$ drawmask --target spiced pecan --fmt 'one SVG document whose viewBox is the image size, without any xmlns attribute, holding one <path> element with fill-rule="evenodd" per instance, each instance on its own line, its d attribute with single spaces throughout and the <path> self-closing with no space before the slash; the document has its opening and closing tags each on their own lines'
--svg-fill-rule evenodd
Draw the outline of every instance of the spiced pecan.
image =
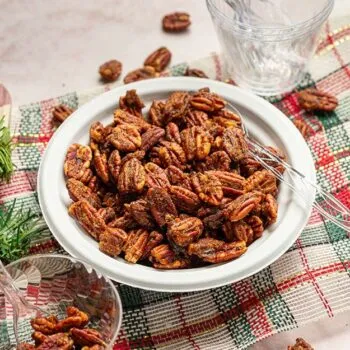
<svg viewBox="0 0 350 350">
<path fill-rule="evenodd" d="M 155 145 L 162 139 L 165 134 L 165 130 L 162 128 L 154 126 L 146 131 L 146 132 L 142 134 L 141 141 L 141 149 L 145 151 L 147 151 L 153 147 Z"/>
<path fill-rule="evenodd" d="M 167 176 L 165 170 L 160 167 L 154 163 L 150 162 L 145 164 L 144 168 L 146 172 L 146 185 L 148 188 L 157 187 L 164 188 L 170 185 L 170 183 Z"/>
<path fill-rule="evenodd" d="M 64 104 L 61 104 L 53 108 L 52 112 L 53 120 L 58 123 L 63 123 L 74 111 L 73 109 L 68 106 Z"/>
<path fill-rule="evenodd" d="M 230 128 L 231 127 L 235 128 L 241 126 L 241 120 L 239 116 L 235 113 L 231 111 L 227 110 L 219 110 L 221 111 L 217 111 L 213 117 L 212 117 L 214 122 L 226 128 Z"/>
<path fill-rule="evenodd" d="M 242 195 L 245 191 L 245 189 L 247 186 L 245 178 L 239 175 L 232 172 L 222 171 L 209 171 L 208 173 L 213 175 L 220 181 L 224 195 L 229 197 L 234 196 L 234 197 Z"/>
<path fill-rule="evenodd" d="M 200 127 L 196 126 L 181 131 L 181 143 L 184 150 L 186 154 L 187 160 L 191 161 L 194 159 L 201 160 L 207 157 L 210 152 L 211 146 L 210 139 L 207 133 Z"/>
<path fill-rule="evenodd" d="M 56 349 L 63 350 L 68 350 L 73 349 L 73 341 L 69 336 L 67 333 L 57 333 L 47 337 L 40 345 L 36 347 L 36 349 L 43 350 L 58 350 Z"/>
<path fill-rule="evenodd" d="M 245 218 L 245 223 L 246 221 L 248 225 L 249 224 L 253 231 L 254 236 L 254 240 L 261 237 L 263 233 L 264 228 L 263 226 L 263 222 L 260 217 L 256 216 L 257 215 L 253 215 Z"/>
<path fill-rule="evenodd" d="M 308 343 L 303 339 L 302 338 L 298 338 L 297 337 L 296 342 L 293 346 L 288 346 L 288 349 L 286 350 L 314 350 L 314 348 Z"/>
<path fill-rule="evenodd" d="M 122 152 L 131 152 L 135 151 L 140 148 L 142 142 L 140 134 L 137 127 L 133 125 L 122 124 L 114 128 L 112 134 L 108 138 L 111 144 L 117 149 Z"/>
<path fill-rule="evenodd" d="M 245 155 L 239 162 L 239 170 L 240 174 L 246 177 L 248 177 L 255 173 L 257 171 L 262 169 L 262 167 L 261 163 L 251 156 L 249 155 Z"/>
<path fill-rule="evenodd" d="M 33 344 L 25 343 L 27 342 L 23 342 L 19 344 L 18 345 L 16 349 L 19 350 L 35 350 L 36 348 Z"/>
<path fill-rule="evenodd" d="M 100 235 L 99 248 L 100 250 L 108 255 L 114 257 L 118 256 L 121 252 L 124 244 L 127 238 L 127 233 L 123 230 L 120 228 L 113 228 L 109 227 Z"/>
<path fill-rule="evenodd" d="M 178 126 L 174 123 L 171 122 L 167 124 L 165 128 L 165 138 L 167 141 L 174 142 L 181 144 L 181 137 L 180 132 Z"/>
<path fill-rule="evenodd" d="M 121 167 L 128 161 L 132 159 L 133 158 L 138 159 L 136 160 L 142 161 L 145 157 L 145 151 L 141 150 L 137 150 L 139 151 L 134 151 L 136 152 L 126 154 L 121 160 Z"/>
<path fill-rule="evenodd" d="M 269 193 L 273 195 L 276 195 L 277 191 L 277 187 L 276 178 L 270 171 L 263 169 L 265 170 L 257 171 L 253 174 L 245 181 L 245 185 L 244 187 L 246 192 L 251 192 L 249 191 L 257 190 L 263 193 L 267 194 Z"/>
<path fill-rule="evenodd" d="M 141 260 L 146 259 L 148 259 L 153 248 L 154 248 L 159 245 L 162 241 L 163 239 L 163 235 L 160 233 L 156 231 L 152 231 L 149 235 L 149 237 L 146 245 L 144 249 L 143 254 L 141 258 Z"/>
<path fill-rule="evenodd" d="M 188 68 L 187 69 L 185 75 L 186 76 L 202 78 L 208 78 L 208 77 L 202 70 L 193 68 L 194 69 Z"/>
<path fill-rule="evenodd" d="M 195 243 L 191 243 L 188 247 L 188 254 L 197 256 L 204 261 L 212 263 L 218 263 L 228 261 L 236 258 L 244 254 L 247 248 L 244 241 L 239 241 L 230 243 L 226 243 L 222 241 L 211 238 L 203 238 Z"/>
<path fill-rule="evenodd" d="M 105 207 L 107 208 L 99 208 L 97 212 L 100 217 L 108 224 L 108 223 L 116 218 L 116 213 L 114 209 L 110 207 Z"/>
<path fill-rule="evenodd" d="M 197 210 L 201 203 L 199 198 L 195 193 L 190 190 L 180 186 L 169 186 L 168 190 L 172 200 L 179 211 L 184 211 L 190 213 L 191 213 Z"/>
<path fill-rule="evenodd" d="M 244 157 L 248 151 L 248 146 L 244 138 L 244 136 L 242 130 L 238 128 L 229 128 L 225 130 L 223 137 L 223 145 L 224 149 L 230 157 L 231 159 L 235 161 L 239 161 L 244 158 Z"/>
<path fill-rule="evenodd" d="M 177 256 L 168 244 L 161 244 L 152 249 L 150 259 L 153 264 L 154 268 L 165 269 L 176 269 L 185 268 L 189 266 L 190 262 L 188 259 Z"/>
<path fill-rule="evenodd" d="M 175 12 L 164 16 L 162 22 L 163 30 L 167 32 L 180 32 L 184 31 L 189 27 L 191 23 L 190 20 L 190 16 L 188 13 L 182 12 Z"/>
<path fill-rule="evenodd" d="M 333 95 L 329 93 L 315 89 L 310 88 L 299 92 L 298 94 L 298 98 L 300 106 L 306 110 L 311 111 L 316 110 L 329 112 L 335 110 L 338 105 L 338 99 Z"/>
<path fill-rule="evenodd" d="M 55 326 L 55 331 L 58 332 L 65 332 L 74 327 L 77 328 L 82 328 L 86 326 L 89 321 L 89 319 L 88 315 L 84 312 L 73 306 L 68 306 L 66 310 L 67 316 L 65 319 L 58 321 L 58 322 Z"/>
<path fill-rule="evenodd" d="M 227 153 L 224 151 L 216 151 L 209 155 L 205 160 L 205 169 L 207 170 L 228 171 L 230 170 L 231 160 Z"/>
<path fill-rule="evenodd" d="M 93 142 L 90 143 L 90 144 L 93 151 L 93 164 L 96 172 L 99 177 L 103 182 L 107 184 L 109 181 L 108 161 L 106 153 L 100 151 L 99 145 Z"/>
<path fill-rule="evenodd" d="M 105 129 L 101 122 L 97 121 L 98 122 L 94 122 L 90 127 L 90 138 L 97 143 L 102 143 L 105 141 L 105 137 L 106 133 L 105 134 Z"/>
<path fill-rule="evenodd" d="M 101 207 L 101 201 L 98 195 L 92 191 L 89 187 L 86 186 L 81 182 L 73 178 L 69 178 L 71 179 L 68 179 L 66 184 L 70 198 L 74 201 L 87 200 L 93 207 L 97 209 Z"/>
<path fill-rule="evenodd" d="M 121 73 L 122 69 L 122 63 L 119 61 L 114 59 L 106 62 L 99 67 L 99 73 L 102 79 L 106 81 L 110 82 L 114 81 L 118 79 Z"/>
<path fill-rule="evenodd" d="M 262 214 L 265 220 L 265 225 L 267 226 L 272 224 L 276 222 L 277 218 L 277 202 L 275 198 L 270 194 L 267 194 L 264 199 L 261 206 Z"/>
<path fill-rule="evenodd" d="M 163 119 L 165 103 L 164 102 L 155 100 L 156 101 L 153 101 L 149 111 L 148 116 L 153 125 L 161 127 L 162 125 L 163 127 Z"/>
<path fill-rule="evenodd" d="M 301 120 L 294 120 L 293 123 L 298 129 L 304 138 L 305 139 L 307 140 L 310 135 L 311 135 L 313 130 L 312 129 L 305 121 Z"/>
<path fill-rule="evenodd" d="M 189 106 L 190 97 L 189 93 L 185 92 L 175 92 L 170 95 L 166 101 L 163 112 L 164 114 L 164 122 L 167 123 L 178 120 L 184 117 L 186 114 L 188 110 Z"/>
<path fill-rule="evenodd" d="M 117 184 L 119 192 L 123 194 L 128 193 L 141 193 L 144 187 L 146 179 L 146 174 L 144 169 L 140 161 L 135 158 L 132 158 L 126 162 L 122 167 L 119 175 Z"/>
<path fill-rule="evenodd" d="M 124 230 L 132 229 L 136 227 L 137 226 L 137 222 L 136 222 L 131 214 L 127 212 L 125 212 L 123 216 L 116 217 L 115 219 L 108 223 L 108 227 L 121 229 Z"/>
<path fill-rule="evenodd" d="M 37 346 L 44 342 L 47 338 L 47 335 L 43 334 L 43 333 L 38 331 L 34 331 L 31 336 L 34 341 L 35 341 L 35 345 Z"/>
<path fill-rule="evenodd" d="M 165 47 L 161 47 L 155 51 L 148 56 L 144 62 L 145 67 L 146 66 L 151 66 L 158 72 L 160 72 L 164 70 L 169 63 L 171 59 L 171 52 Z"/>
<path fill-rule="evenodd" d="M 35 318 L 30 321 L 32 328 L 36 331 L 41 333 L 45 335 L 50 335 L 55 333 L 55 328 L 58 321 L 57 317 L 53 315 L 51 315 L 47 317 L 39 317 Z"/>
<path fill-rule="evenodd" d="M 118 150 L 114 150 L 111 154 L 108 160 L 108 167 L 109 171 L 113 178 L 116 183 L 118 180 L 119 175 L 121 166 L 121 158 Z"/>
<path fill-rule="evenodd" d="M 168 225 L 167 236 L 169 240 L 173 242 L 177 245 L 181 247 L 187 247 L 191 243 L 197 240 L 201 235 L 203 231 L 203 224 L 201 220 L 197 218 L 193 217 L 190 217 L 182 219 L 178 218 L 173 221 Z"/>
<path fill-rule="evenodd" d="M 137 81 L 149 79 L 154 78 L 158 76 L 158 74 L 154 68 L 155 67 L 148 66 L 144 66 L 144 67 L 134 70 L 130 72 L 125 76 L 123 80 L 125 84 L 131 83 Z"/>
<path fill-rule="evenodd" d="M 172 165 L 166 168 L 166 173 L 171 184 L 176 186 L 180 186 L 189 190 L 192 190 L 192 187 L 190 177 L 180 169 L 177 167 Z"/>
<path fill-rule="evenodd" d="M 178 167 L 183 168 L 186 162 L 186 155 L 182 147 L 178 144 L 174 142 L 162 141 L 159 146 L 153 148 L 152 155 L 157 157 L 164 168 L 169 167 L 167 166 L 173 165 Z"/>
<path fill-rule="evenodd" d="M 223 197 L 223 193 L 221 184 L 219 180 L 215 176 L 211 174 L 206 172 L 207 173 L 194 173 L 191 177 L 192 185 L 194 190 L 202 201 L 209 204 L 214 205 L 219 205 Z"/>
<path fill-rule="evenodd" d="M 145 106 L 143 102 L 139 96 L 137 94 L 135 89 L 133 89 L 127 91 L 125 96 L 121 96 L 119 100 L 119 108 L 126 111 L 131 114 L 135 115 L 142 118 L 142 110 Z"/>
<path fill-rule="evenodd" d="M 245 242 L 247 246 L 253 242 L 254 236 L 254 232 L 251 226 L 243 220 L 242 220 L 235 222 L 231 222 L 227 221 L 223 226 L 223 230 L 225 237 L 228 242 L 239 241 L 243 241 Z"/>
<path fill-rule="evenodd" d="M 185 120 L 187 127 L 198 126 L 205 127 L 208 120 L 208 115 L 204 111 L 196 110 L 189 110 L 185 117 Z"/>
<path fill-rule="evenodd" d="M 125 204 L 125 206 L 127 210 L 131 215 L 135 221 L 137 223 L 141 226 L 150 229 L 154 227 L 155 225 L 153 218 L 150 211 L 149 205 L 147 201 L 143 199 L 139 199 L 135 201 L 134 201 L 129 204 Z"/>
<path fill-rule="evenodd" d="M 209 211 L 202 219 L 204 226 L 210 231 L 219 229 L 222 225 L 225 219 L 223 212 L 221 209 L 213 208 L 214 210 Z"/>
<path fill-rule="evenodd" d="M 72 328 L 71 330 L 70 328 L 70 335 L 73 340 L 75 345 L 86 346 L 92 346 L 96 344 L 104 346 L 106 346 L 105 342 L 103 341 L 101 333 L 94 329 L 87 328 L 83 329 L 76 328 Z"/>
<path fill-rule="evenodd" d="M 200 91 L 200 92 L 195 93 L 192 97 L 190 101 L 191 106 L 196 109 L 207 112 L 212 112 L 220 110 L 224 108 L 225 106 L 225 101 L 220 97 L 216 94 L 204 91 Z"/>
<path fill-rule="evenodd" d="M 152 126 L 148 123 L 142 118 L 129 113 L 125 111 L 120 109 L 116 109 L 114 112 L 114 120 L 117 125 L 124 124 L 130 125 L 131 124 L 137 128 L 139 132 L 143 132 L 147 130 Z"/>
</svg>

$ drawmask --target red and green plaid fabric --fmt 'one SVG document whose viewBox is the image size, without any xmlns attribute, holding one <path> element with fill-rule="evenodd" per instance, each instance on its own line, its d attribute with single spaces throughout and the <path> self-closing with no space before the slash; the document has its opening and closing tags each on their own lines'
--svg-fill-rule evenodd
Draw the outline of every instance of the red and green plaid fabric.
<svg viewBox="0 0 350 350">
<path fill-rule="evenodd" d="M 331 317 L 350 308 L 350 241 L 347 233 L 313 212 L 307 226 L 297 241 L 279 260 L 255 275 L 236 283 L 206 291 L 189 293 L 162 293 L 142 290 L 123 285 L 118 285 L 124 308 L 123 325 L 114 349 L 244 349 L 259 340 L 276 333 L 294 328 L 323 317 Z M 316 166 L 318 183 L 326 190 L 331 192 L 350 208 L 349 178 L 350 174 L 350 32 L 349 17 L 326 25 L 325 31 L 309 71 L 297 90 L 315 86 L 336 95 L 341 103 L 333 113 L 308 113 L 300 109 L 295 92 L 281 96 L 275 96 L 269 100 L 292 120 L 301 120 L 311 127 L 312 133 L 308 140 Z M 107 86 L 83 93 L 74 92 L 55 98 L 18 107 L 11 107 L 10 126 L 17 144 L 13 157 L 17 167 L 11 183 L 1 185 L 0 194 L 3 205 L 8 205 L 15 199 L 18 206 L 23 204 L 40 213 L 36 192 L 36 182 L 37 172 L 43 152 L 54 131 L 51 125 L 51 108 L 62 102 L 75 109 L 112 86 Z M 191 63 L 190 67 L 204 70 L 209 77 L 223 81 L 226 77 L 220 57 L 215 54 Z M 62 250 L 49 232 L 33 245 L 31 253 Z M 183 75 L 189 64 L 180 64 L 169 70 L 168 75 Z"/>
</svg>

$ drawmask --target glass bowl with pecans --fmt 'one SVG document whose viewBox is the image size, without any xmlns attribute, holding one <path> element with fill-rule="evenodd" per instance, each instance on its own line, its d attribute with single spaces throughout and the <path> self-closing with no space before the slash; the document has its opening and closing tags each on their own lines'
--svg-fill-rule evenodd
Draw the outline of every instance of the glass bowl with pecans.
<svg viewBox="0 0 350 350">
<path fill-rule="evenodd" d="M 291 245 L 306 222 L 313 196 L 310 192 L 310 203 L 303 204 L 293 199 L 293 194 L 281 184 L 250 155 L 241 126 L 240 116 L 228 107 L 228 103 L 235 105 L 245 118 L 244 122 L 251 134 L 281 157 L 287 157 L 289 161 L 312 177 L 314 172 L 311 156 L 296 128 L 279 111 L 262 99 L 227 84 L 196 78 L 160 78 L 152 81 L 134 83 L 105 94 L 76 112 L 62 125 L 48 147 L 39 173 L 39 198 L 47 223 L 58 240 L 68 252 L 102 268 L 111 277 L 119 281 L 143 288 L 174 291 L 204 289 L 236 280 L 255 272 L 273 261 Z M 269 164 L 282 173 L 284 169 L 276 164 Z M 302 160 L 296 157 L 297 150 L 305 155 Z M 82 113 L 89 116 L 83 119 Z"/>
</svg>

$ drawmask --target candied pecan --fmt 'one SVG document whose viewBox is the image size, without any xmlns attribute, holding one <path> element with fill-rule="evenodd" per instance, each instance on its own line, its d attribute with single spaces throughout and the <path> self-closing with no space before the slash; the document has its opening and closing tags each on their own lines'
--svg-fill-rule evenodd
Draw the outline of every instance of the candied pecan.
<svg viewBox="0 0 350 350">
<path fill-rule="evenodd" d="M 131 124 L 137 128 L 139 132 L 143 132 L 147 130 L 152 126 L 148 123 L 142 118 L 129 113 L 125 111 L 120 109 L 116 109 L 114 112 L 114 120 L 117 125 L 124 124 L 131 125 Z"/>
<path fill-rule="evenodd" d="M 178 32 L 185 31 L 190 25 L 191 24 L 190 20 L 190 16 L 188 13 L 182 12 L 175 12 L 164 16 L 162 22 L 163 30 L 167 32 Z"/>
<path fill-rule="evenodd" d="M 64 167 L 64 171 L 65 175 L 69 178 L 73 178 L 80 181 L 84 183 L 88 183 L 92 176 L 92 172 L 90 168 L 92 157 L 92 152 L 90 146 L 85 146 L 78 144 L 72 144 L 68 149 L 65 159 Z"/>
<path fill-rule="evenodd" d="M 175 166 L 172 165 L 166 168 L 166 173 L 171 184 L 176 186 L 180 186 L 189 190 L 192 190 L 191 181 L 187 173 L 186 175 L 182 170 Z"/>
<path fill-rule="evenodd" d="M 225 102 L 221 97 L 216 94 L 204 91 L 199 91 L 193 95 L 190 101 L 190 103 L 193 108 L 207 112 L 212 112 L 220 110 L 224 108 L 225 106 Z"/>
<path fill-rule="evenodd" d="M 148 56 L 144 62 L 144 66 L 151 66 L 158 72 L 160 72 L 164 70 L 169 63 L 171 58 L 171 52 L 165 47 L 161 47 L 155 51 Z"/>
<path fill-rule="evenodd" d="M 249 155 L 246 155 L 240 160 L 239 165 L 239 170 L 240 174 L 246 177 L 248 177 L 252 175 L 257 171 L 262 169 L 262 167 L 261 163 Z"/>
<path fill-rule="evenodd" d="M 144 168 L 146 172 L 146 186 L 150 188 L 153 187 L 157 187 L 164 188 L 171 184 L 170 183 L 166 174 L 164 170 L 160 167 L 154 163 L 150 162 L 144 165 Z"/>
<path fill-rule="evenodd" d="M 94 167 L 98 176 L 104 183 L 108 183 L 109 181 L 109 176 L 108 165 L 107 154 L 103 152 L 100 152 L 100 150 L 98 144 L 91 142 L 91 148 L 93 151 L 93 161 Z"/>
<path fill-rule="evenodd" d="M 197 69 L 193 69 L 187 68 L 185 75 L 186 76 L 202 78 L 208 78 L 208 76 L 201 70 Z"/>
<path fill-rule="evenodd" d="M 236 258 L 242 255 L 247 249 L 246 245 L 244 241 L 240 241 L 229 243 L 225 243 L 224 241 L 218 240 L 211 238 L 203 238 L 195 243 L 191 243 L 188 247 L 188 254 L 197 256 L 204 261 L 212 263 L 218 263 L 228 261 Z"/>
<path fill-rule="evenodd" d="M 192 174 L 191 179 L 194 191 L 196 192 L 201 200 L 212 205 L 219 205 L 223 197 L 223 193 L 221 184 L 219 180 L 215 176 L 211 174 L 206 172 L 207 173 L 196 173 Z"/>
<path fill-rule="evenodd" d="M 186 160 L 186 156 L 184 151 L 182 147 L 178 144 L 176 142 L 162 141 L 159 146 L 153 148 L 152 154 L 158 157 L 163 167 L 167 167 L 171 165 L 176 166 L 180 168 L 184 167 Z"/>
<path fill-rule="evenodd" d="M 84 328 L 86 329 L 73 328 L 71 329 L 70 330 L 70 336 L 71 336 L 73 340 L 75 345 L 86 346 L 92 346 L 96 344 L 106 346 L 105 342 L 103 341 L 101 333 L 94 329 Z"/>
<path fill-rule="evenodd" d="M 133 230 L 128 233 L 128 237 L 126 241 L 123 249 L 125 253 L 125 260 L 126 260 L 132 263 L 135 263 L 142 258 L 149 239 L 149 233 L 147 230 L 143 229 L 136 229 L 138 230 Z"/>
<path fill-rule="evenodd" d="M 253 174 L 248 178 L 247 179 L 245 183 L 245 191 L 248 192 L 255 190 L 257 190 L 265 194 L 269 193 L 273 195 L 276 195 L 277 191 L 277 187 L 276 178 L 270 171 L 263 169 L 265 170 L 258 171 Z"/>
<path fill-rule="evenodd" d="M 171 94 L 166 101 L 163 112 L 163 116 L 164 120 L 165 123 L 169 123 L 170 121 L 177 120 L 182 118 L 186 115 L 189 105 L 190 97 L 189 93 L 185 92 L 179 92 L 179 91 Z"/>
<path fill-rule="evenodd" d="M 259 192 L 253 191 L 255 192 L 249 192 L 242 195 L 238 197 L 234 200 L 226 205 L 224 209 L 224 214 L 229 221 L 233 222 L 238 221 L 242 219 L 248 215 L 261 201 L 263 195 Z"/>
<path fill-rule="evenodd" d="M 201 220 L 197 218 L 193 217 L 189 217 L 183 219 L 177 218 L 170 224 L 168 226 L 167 233 L 167 237 L 177 245 L 181 247 L 187 247 L 191 243 L 195 241 L 199 238 L 203 231 L 203 224 Z"/>
<path fill-rule="evenodd" d="M 58 332 L 64 332 L 74 327 L 78 328 L 82 328 L 86 326 L 89 321 L 89 319 L 88 315 L 84 312 L 73 306 L 69 306 L 66 310 L 67 316 L 66 318 L 58 322 L 55 327 L 55 331 Z"/>
<path fill-rule="evenodd" d="M 119 175 L 121 166 L 121 158 L 118 150 L 114 150 L 111 154 L 108 160 L 108 168 L 110 173 L 115 181 L 117 182 L 118 180 Z"/>
<path fill-rule="evenodd" d="M 104 221 L 95 208 L 90 205 L 86 200 L 81 200 L 70 205 L 69 210 L 69 214 L 75 217 L 79 223 L 85 230 L 87 232 L 94 238 L 98 240 L 101 233 L 105 231 L 107 227 Z"/>
<path fill-rule="evenodd" d="M 165 130 L 162 128 L 155 126 L 146 131 L 146 132 L 142 134 L 141 143 L 141 149 L 145 151 L 147 151 L 150 149 L 162 139 L 165 134 Z"/>
<path fill-rule="evenodd" d="M 147 193 L 146 199 L 149 204 L 150 210 L 155 220 L 160 227 L 164 226 L 167 222 L 166 218 L 168 215 L 171 216 L 177 217 L 177 211 L 175 206 L 170 196 L 165 189 L 160 188 L 156 187 L 154 188 L 150 188 Z"/>
<path fill-rule="evenodd" d="M 120 151 L 125 152 L 131 152 L 135 151 L 140 148 L 141 144 L 141 136 L 139 132 L 137 127 L 133 125 L 122 124 L 114 128 L 112 134 L 107 138 L 113 146 Z"/>
<path fill-rule="evenodd" d="M 53 108 L 52 113 L 53 118 L 55 122 L 60 123 L 62 123 L 75 111 L 68 106 L 63 104 L 61 104 Z"/>
<path fill-rule="evenodd" d="M 264 199 L 262 203 L 262 214 L 265 220 L 265 225 L 267 226 L 272 224 L 276 222 L 277 218 L 277 204 L 276 200 L 271 194 L 267 194 Z"/>
<path fill-rule="evenodd" d="M 37 346 L 44 342 L 47 338 L 47 335 L 43 334 L 43 333 L 38 331 L 34 331 L 31 336 L 34 341 L 35 341 L 35 345 Z"/>
<path fill-rule="evenodd" d="M 235 127 L 240 127 L 241 125 L 241 119 L 238 115 L 231 111 L 225 109 L 217 112 L 212 117 L 214 122 L 226 128 Z"/>
<path fill-rule="evenodd" d="M 149 237 L 142 256 L 140 260 L 141 260 L 149 258 L 152 249 L 159 245 L 163 239 L 163 235 L 160 233 L 156 231 L 152 231 L 149 235 Z"/>
<path fill-rule="evenodd" d="M 114 59 L 106 62 L 99 67 L 99 73 L 101 77 L 103 80 L 111 82 L 117 80 L 121 73 L 122 69 L 122 63 L 119 61 Z"/>
<path fill-rule="evenodd" d="M 154 68 L 155 67 L 149 66 L 145 66 L 141 68 L 139 68 L 130 72 L 125 76 L 123 80 L 125 84 L 131 83 L 137 81 L 149 79 L 154 78 L 158 76 L 158 74 Z"/>
<path fill-rule="evenodd" d="M 146 228 L 150 228 L 154 227 L 154 221 L 152 216 L 150 212 L 149 206 L 147 201 L 143 199 L 139 199 L 135 201 L 134 201 L 129 204 L 125 204 L 126 209 L 137 223 L 141 226 Z"/>
<path fill-rule="evenodd" d="M 142 118 L 142 110 L 145 106 L 143 102 L 139 96 L 137 94 L 135 89 L 133 89 L 127 91 L 125 96 L 121 96 L 119 100 L 119 108 L 126 111 L 131 114 L 135 115 Z"/>
<path fill-rule="evenodd" d="M 114 209 L 110 207 L 106 207 L 108 208 L 99 208 L 97 212 L 100 217 L 107 223 L 115 219 L 116 218 L 116 214 Z"/>
<path fill-rule="evenodd" d="M 77 201 L 85 199 L 86 200 L 95 208 L 97 208 L 97 209 L 101 207 L 101 201 L 97 194 L 92 192 L 92 190 L 81 182 L 73 178 L 69 178 L 71 179 L 68 179 L 66 184 L 70 198 L 74 201 Z"/>
<path fill-rule="evenodd" d="M 16 350 L 35 350 L 36 348 L 33 344 L 25 343 L 27 342 L 23 342 L 21 343 L 17 346 Z"/>
<path fill-rule="evenodd" d="M 105 193 L 102 199 L 102 203 L 104 207 L 108 207 L 112 208 L 117 211 L 120 207 L 120 200 L 117 194 L 110 192 L 106 192 L 108 193 Z"/>
<path fill-rule="evenodd" d="M 195 193 L 190 190 L 183 187 L 177 186 L 170 186 L 169 189 L 168 189 L 172 200 L 179 211 L 184 211 L 189 213 L 193 212 L 197 210 L 201 203 L 199 198 Z"/>
<path fill-rule="evenodd" d="M 296 342 L 293 346 L 288 346 L 288 349 L 286 350 L 314 350 L 314 348 L 308 343 L 303 339 L 302 338 L 298 338 L 297 337 Z"/>
<path fill-rule="evenodd" d="M 105 129 L 101 122 L 97 121 L 98 122 L 94 122 L 90 127 L 90 138 L 94 141 L 100 144 L 101 143 L 103 143 L 105 139 Z"/>
<path fill-rule="evenodd" d="M 165 138 L 167 141 L 174 142 L 181 144 L 181 139 L 180 132 L 178 126 L 174 123 L 171 122 L 167 124 L 165 128 Z"/>
<path fill-rule="evenodd" d="M 150 259 L 153 264 L 154 268 L 165 269 L 176 269 L 185 268 L 189 266 L 190 262 L 188 259 L 177 256 L 168 244 L 161 244 L 152 249 Z"/>
<path fill-rule="evenodd" d="M 73 341 L 69 336 L 67 333 L 57 333 L 47 337 L 40 345 L 36 347 L 36 349 L 43 350 L 68 350 L 73 349 L 73 345 L 74 345 Z"/>
<path fill-rule="evenodd" d="M 308 139 L 313 130 L 312 129 L 307 123 L 302 120 L 294 120 L 293 123 L 298 129 L 302 135 L 304 139 Z"/>
<path fill-rule="evenodd" d="M 123 194 L 128 193 L 141 193 L 144 187 L 146 179 L 146 174 L 144 169 L 140 161 L 136 158 L 132 158 L 126 162 L 122 167 L 119 175 L 117 184 L 119 192 Z"/>
<path fill-rule="evenodd" d="M 115 219 L 108 223 L 108 227 L 114 228 L 118 228 L 124 230 L 136 228 L 137 224 L 136 222 L 130 213 L 126 212 L 125 212 L 123 216 L 118 217 Z"/>
<path fill-rule="evenodd" d="M 224 149 L 230 157 L 231 159 L 235 161 L 239 161 L 244 158 L 244 157 L 248 151 L 248 146 L 245 140 L 242 130 L 238 128 L 229 128 L 224 131 L 223 140 L 223 145 Z"/>
<path fill-rule="evenodd" d="M 245 220 L 251 227 L 253 231 L 254 235 L 254 239 L 260 238 L 262 236 L 264 228 L 263 226 L 263 222 L 260 217 L 256 216 L 257 215 L 253 215 L 246 218 L 245 219 Z"/>
<path fill-rule="evenodd" d="M 189 110 L 185 117 L 185 122 L 187 126 L 187 127 L 198 126 L 205 127 L 206 123 L 208 120 L 208 115 L 204 111 L 196 110 Z"/>
<path fill-rule="evenodd" d="M 181 133 L 182 146 L 186 154 L 187 159 L 190 161 L 194 159 L 202 160 L 210 153 L 211 145 L 209 137 L 207 133 L 200 127 L 195 126 L 188 129 L 184 129 Z"/>
<path fill-rule="evenodd" d="M 50 335 L 56 332 L 55 328 L 57 323 L 58 323 L 58 319 L 53 315 L 51 315 L 47 317 L 39 317 L 35 318 L 30 321 L 32 328 L 36 331 L 41 333 L 45 335 Z"/>
<path fill-rule="evenodd" d="M 220 182 L 222 186 L 222 189 L 225 196 L 237 196 L 241 195 L 245 192 L 246 182 L 245 178 L 239 175 L 232 172 L 222 171 L 210 171 L 207 173 L 209 173 L 215 176 Z"/>
<path fill-rule="evenodd" d="M 159 126 L 159 127 L 163 126 L 163 119 L 165 103 L 161 101 L 154 100 L 152 103 L 152 104 L 149 111 L 148 116 L 153 125 Z"/>
<path fill-rule="evenodd" d="M 136 152 L 126 154 L 121 160 L 121 167 L 128 161 L 132 159 L 133 158 L 138 159 L 136 160 L 142 161 L 144 159 L 145 155 L 145 151 L 141 150 L 137 150 L 139 151 L 134 151 Z"/>
<path fill-rule="evenodd" d="M 223 230 L 225 237 L 228 242 L 237 241 L 243 241 L 245 242 L 247 246 L 253 242 L 254 236 L 254 232 L 250 225 L 245 222 L 244 220 L 239 220 L 241 221 L 233 222 L 226 222 L 223 226 Z"/>
<path fill-rule="evenodd" d="M 202 220 L 205 227 L 210 230 L 214 230 L 219 229 L 222 225 L 224 221 L 225 218 L 222 210 L 218 210 L 216 209 L 212 214 L 205 216 Z"/>
<path fill-rule="evenodd" d="M 206 170 L 230 171 L 231 160 L 227 153 L 224 151 L 216 151 L 211 154 L 206 158 L 205 162 L 205 166 Z"/>
<path fill-rule="evenodd" d="M 335 110 L 338 105 L 338 99 L 333 95 L 329 93 L 315 89 L 310 88 L 299 92 L 298 94 L 298 98 L 300 106 L 306 110 L 311 111 L 316 110 L 323 111 L 327 111 L 327 112 Z"/>
<path fill-rule="evenodd" d="M 113 257 L 117 256 L 121 253 L 123 245 L 127 238 L 127 233 L 123 230 L 119 228 L 115 228 L 109 227 L 100 235 L 99 248 L 100 250 L 105 253 Z"/>
</svg>

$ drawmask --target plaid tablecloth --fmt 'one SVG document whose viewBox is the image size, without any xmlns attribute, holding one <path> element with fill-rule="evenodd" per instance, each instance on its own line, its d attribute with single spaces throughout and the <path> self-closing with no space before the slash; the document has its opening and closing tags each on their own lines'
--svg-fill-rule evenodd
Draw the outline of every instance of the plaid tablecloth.
<svg viewBox="0 0 350 350">
<path fill-rule="evenodd" d="M 142 290 L 123 285 L 118 286 L 124 307 L 123 326 L 114 349 L 244 349 L 259 340 L 276 333 L 294 328 L 323 317 L 331 317 L 350 308 L 350 241 L 347 233 L 313 212 L 307 226 L 298 240 L 278 261 L 254 276 L 230 285 L 201 292 L 185 293 L 161 293 Z M 350 19 L 344 18 L 327 24 L 309 72 L 298 88 L 316 87 L 334 93 L 340 101 L 339 107 L 332 113 L 307 113 L 299 108 L 295 92 L 270 98 L 270 102 L 283 111 L 290 119 L 303 121 L 313 129 L 308 141 L 316 165 L 318 182 L 326 190 L 331 192 L 346 205 L 350 207 L 349 179 L 350 175 Z M 82 93 L 74 92 L 58 97 L 18 107 L 7 108 L 10 126 L 17 144 L 13 156 L 17 169 L 10 184 L 1 184 L 0 189 L 1 205 L 8 205 L 17 198 L 16 206 L 24 204 L 40 213 L 36 192 L 36 176 L 42 155 L 53 132 L 51 124 L 51 108 L 63 102 L 73 108 L 77 108 L 97 95 L 115 85 L 101 87 Z M 189 63 L 190 67 L 204 70 L 210 78 L 222 80 L 227 78 L 219 55 L 213 54 L 209 57 Z M 33 245 L 31 253 L 62 250 L 49 232 Z M 169 70 L 168 75 L 183 75 L 188 64 L 180 64 Z"/>
</svg>

